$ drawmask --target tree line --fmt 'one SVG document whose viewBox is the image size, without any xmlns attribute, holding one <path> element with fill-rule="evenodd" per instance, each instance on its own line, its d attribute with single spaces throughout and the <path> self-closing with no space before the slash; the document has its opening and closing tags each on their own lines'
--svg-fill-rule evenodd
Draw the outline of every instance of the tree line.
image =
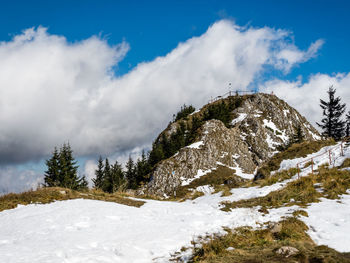
<svg viewBox="0 0 350 263">
<path fill-rule="evenodd" d="M 189 106 L 183 105 L 178 113 L 174 115 L 173 122 L 178 122 L 178 126 L 175 132 L 168 136 L 164 132 L 152 143 L 152 148 L 147 154 L 143 151 L 141 157 L 134 161 L 130 155 L 124 169 L 117 160 L 112 165 L 107 157 L 104 159 L 100 156 L 98 160 L 98 165 L 95 171 L 95 178 L 92 180 L 94 188 L 111 193 L 128 189 L 136 189 L 150 180 L 150 175 L 157 163 L 172 156 L 182 148 L 194 142 L 198 133 L 198 130 L 206 120 L 215 119 L 221 120 L 229 128 L 232 120 L 232 111 L 241 105 L 243 99 L 239 96 L 231 96 L 225 101 L 208 105 L 202 115 L 197 116 L 187 117 L 196 110 L 192 105 Z M 87 188 L 88 184 L 85 176 L 78 176 L 78 166 L 73 156 L 73 152 L 69 144 L 64 144 L 59 150 L 55 147 L 51 158 L 46 161 L 47 170 L 44 177 L 44 186 L 51 187 L 61 187 L 79 190 Z M 341 101 L 340 97 L 335 96 L 336 90 L 331 86 L 328 90 L 328 101 L 320 100 L 320 105 L 323 111 L 323 116 L 320 123 L 316 124 L 321 128 L 323 137 L 329 137 L 339 140 L 350 135 L 350 111 L 344 116 L 346 106 Z M 301 127 L 297 126 L 287 145 L 303 142 L 304 138 Z"/>
</svg>

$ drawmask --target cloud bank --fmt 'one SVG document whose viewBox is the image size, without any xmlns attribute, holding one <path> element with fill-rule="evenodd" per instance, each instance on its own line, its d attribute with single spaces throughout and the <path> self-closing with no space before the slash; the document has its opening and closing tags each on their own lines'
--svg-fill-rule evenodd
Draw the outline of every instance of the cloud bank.
<svg viewBox="0 0 350 263">
<path fill-rule="evenodd" d="M 77 156 L 118 155 L 139 147 L 149 146 L 154 137 L 162 130 L 183 103 L 192 104 L 198 107 L 207 102 L 209 98 L 227 92 L 228 83 L 232 83 L 232 89 L 246 89 L 268 69 L 278 70 L 287 73 L 295 66 L 315 56 L 324 41 L 318 39 L 305 51 L 299 49 L 293 44 L 291 32 L 266 27 L 262 28 L 243 28 L 226 19 L 215 23 L 201 36 L 192 38 L 180 44 L 165 56 L 141 63 L 130 72 L 120 77 L 114 75 L 114 70 L 129 50 L 129 45 L 125 42 L 112 46 L 104 39 L 94 36 L 86 40 L 70 43 L 65 37 L 49 34 L 45 27 L 27 29 L 9 41 L 0 43 L 0 165 L 13 165 L 25 162 L 39 160 L 48 156 L 54 147 L 63 143 L 69 141 Z M 272 82 L 264 89 L 273 90 Z"/>
<path fill-rule="evenodd" d="M 319 105 L 321 99 L 328 101 L 327 93 L 328 87 L 332 85 L 337 89 L 336 96 L 341 96 L 342 103 L 346 103 L 348 106 L 347 110 L 350 110 L 349 106 L 350 104 L 350 73 L 345 74 L 343 73 L 333 74 L 335 75 L 319 74 L 311 75 L 307 82 L 302 82 L 301 79 L 294 81 L 285 81 L 276 79 L 268 81 L 260 85 L 259 91 L 269 93 L 274 92 L 277 96 L 283 99 L 295 108 L 309 120 L 309 122 L 317 128 L 316 122 L 320 122 L 322 115 L 322 111 Z"/>
</svg>

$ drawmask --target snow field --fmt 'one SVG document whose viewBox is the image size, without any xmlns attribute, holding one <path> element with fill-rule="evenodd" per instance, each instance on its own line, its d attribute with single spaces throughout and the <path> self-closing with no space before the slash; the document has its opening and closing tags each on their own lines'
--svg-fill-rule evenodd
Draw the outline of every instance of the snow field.
<svg viewBox="0 0 350 263">
<path fill-rule="evenodd" d="M 209 186 L 203 186 L 199 189 L 206 194 L 194 200 L 188 200 L 184 202 L 173 202 L 149 200 L 140 208 L 125 206 L 116 203 L 81 199 L 62 201 L 44 205 L 36 205 L 18 206 L 17 208 L 0 212 L 0 262 L 12 263 L 25 262 L 73 263 L 78 262 L 98 263 L 121 262 L 168 262 L 172 254 L 178 251 L 183 247 L 191 247 L 191 241 L 200 236 L 204 236 L 216 233 L 224 233 L 222 226 L 233 228 L 244 226 L 259 227 L 266 222 L 270 221 L 275 222 L 299 209 L 298 206 L 269 209 L 269 214 L 262 215 L 258 211 L 259 207 L 234 209 L 230 212 L 224 212 L 220 210 L 222 201 L 235 201 L 265 196 L 271 192 L 281 189 L 289 182 L 297 178 L 296 177 L 269 186 L 261 187 L 237 188 L 231 190 L 232 196 L 221 197 L 221 193 L 213 194 Z M 322 199 L 322 202 L 311 204 L 306 210 L 310 217 L 300 217 L 310 227 L 309 234 L 317 244 L 323 244 L 343 252 L 350 252 L 350 224 L 347 220 L 350 215 L 350 195 L 343 195 L 342 200 L 334 200 Z M 288 169 L 300 162 L 329 149 L 325 147 L 318 152 L 303 158 L 283 161 L 280 169 Z M 341 157 L 335 151 L 335 165 L 340 165 L 346 158 L 350 158 L 350 148 L 344 149 L 345 156 Z M 315 168 L 326 161 L 325 158 L 315 159 L 316 164 Z M 305 176 L 311 171 L 304 169 L 300 175 Z M 197 176 L 203 175 L 206 171 L 200 171 Z"/>
</svg>

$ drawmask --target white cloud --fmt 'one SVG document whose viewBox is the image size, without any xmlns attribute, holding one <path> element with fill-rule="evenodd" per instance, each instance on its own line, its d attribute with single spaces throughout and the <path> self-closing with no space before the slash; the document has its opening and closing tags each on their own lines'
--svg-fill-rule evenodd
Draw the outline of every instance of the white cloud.
<svg viewBox="0 0 350 263">
<path fill-rule="evenodd" d="M 32 170 L 24 170 L 18 169 L 13 166 L 4 166 L 0 168 L 0 195 L 5 194 L 12 192 L 20 192 L 31 189 L 36 189 L 39 185 L 43 183 L 42 178 L 43 178 L 41 173 L 36 172 Z"/>
<path fill-rule="evenodd" d="M 298 64 L 305 62 L 310 59 L 316 56 L 317 55 L 317 51 L 321 48 L 325 41 L 321 40 L 317 40 L 316 42 L 312 43 L 308 49 L 309 50 L 303 51 L 299 50 L 294 44 L 289 44 L 281 43 L 284 45 L 281 49 L 276 51 L 276 55 L 272 58 L 271 64 L 272 62 L 275 66 L 277 68 L 284 71 L 286 74 L 290 71 L 292 67 Z"/>
<path fill-rule="evenodd" d="M 180 44 L 166 56 L 157 58 L 150 62 L 141 63 L 129 73 L 117 78 L 112 70 L 125 55 L 130 47 L 125 43 L 111 47 L 105 40 L 95 37 L 70 44 L 63 36 L 51 35 L 44 28 L 28 29 L 10 41 L 0 43 L 0 163 L 18 163 L 40 159 L 48 155 L 55 146 L 69 140 L 77 156 L 88 156 L 120 154 L 138 147 L 147 146 L 167 123 L 183 103 L 199 106 L 206 102 L 211 97 L 227 92 L 228 82 L 232 83 L 232 89 L 245 89 L 263 72 L 265 64 L 286 72 L 294 66 L 314 56 L 321 44 L 318 40 L 306 51 L 300 51 L 291 41 L 291 34 L 286 31 L 267 28 L 242 28 L 227 20 L 223 20 L 214 24 L 201 36 L 192 38 Z"/>
<path fill-rule="evenodd" d="M 316 74 L 311 76 L 307 82 L 303 83 L 301 79 L 295 81 L 271 80 L 261 85 L 259 91 L 269 93 L 273 92 L 279 97 L 283 99 L 298 110 L 303 115 L 317 128 L 316 122 L 320 122 L 322 115 L 322 111 L 319 105 L 321 99 L 328 101 L 327 89 L 332 85 L 336 88 L 336 96 L 340 96 L 343 102 L 350 106 L 350 73 L 346 74 L 336 74 L 332 76 L 325 74 Z"/>
</svg>

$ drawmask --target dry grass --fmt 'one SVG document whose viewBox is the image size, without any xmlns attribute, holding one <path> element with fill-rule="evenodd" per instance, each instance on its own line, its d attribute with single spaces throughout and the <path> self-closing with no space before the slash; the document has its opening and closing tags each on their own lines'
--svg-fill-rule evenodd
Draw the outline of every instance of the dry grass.
<svg viewBox="0 0 350 263">
<path fill-rule="evenodd" d="M 178 200 L 185 199 L 193 199 L 204 194 L 193 190 L 200 186 L 209 185 L 214 188 L 216 192 L 222 191 L 224 195 L 230 195 L 230 189 L 243 186 L 248 181 L 236 175 L 235 176 L 235 171 L 231 169 L 224 166 L 218 166 L 217 169 L 192 181 L 189 185 L 183 186 L 178 187 L 176 191 L 176 197 L 172 196 L 172 199 Z"/>
<path fill-rule="evenodd" d="M 322 197 L 333 199 L 339 198 L 340 195 L 345 194 L 350 187 L 350 172 L 341 170 L 334 168 L 330 169 L 325 166 L 321 166 L 317 173 L 304 177 L 292 182 L 288 183 L 287 186 L 280 190 L 271 192 L 267 196 L 232 202 L 225 202 L 223 210 L 228 211 L 233 208 L 244 207 L 251 207 L 260 206 L 269 208 L 293 205 L 298 205 L 303 207 L 312 202 L 318 202 L 319 198 Z M 318 191 L 317 190 L 319 184 L 322 188 L 322 192 Z"/>
<path fill-rule="evenodd" d="M 269 229 L 253 230 L 247 226 L 230 231 L 225 236 L 220 236 L 212 237 L 209 242 L 203 242 L 201 248 L 194 248 L 192 262 L 205 262 L 209 263 L 220 262 L 244 262 L 248 263 L 277 262 L 301 262 L 305 263 L 310 262 L 350 262 L 350 258 L 349 254 L 343 254 L 325 246 L 316 246 L 309 236 L 305 233 L 308 229 L 306 225 L 295 217 L 291 217 L 281 221 L 282 227 L 281 231 L 277 233 L 272 233 Z M 291 246 L 298 249 L 299 253 L 294 256 L 288 257 L 276 254 L 277 249 L 283 246 Z M 228 247 L 233 247 L 234 250 L 227 250 Z"/>
<path fill-rule="evenodd" d="M 350 167 L 350 158 L 347 158 L 347 160 L 346 158 L 340 167 L 341 168 L 345 168 Z"/>
<path fill-rule="evenodd" d="M 284 151 L 280 152 L 275 155 L 268 161 L 259 169 L 258 169 L 256 178 L 268 178 L 272 171 L 278 170 L 282 161 L 288 159 L 292 159 L 301 157 L 305 157 L 309 154 L 319 151 L 323 147 L 336 144 L 335 140 L 324 140 L 322 141 L 309 141 L 298 144 L 294 144 Z"/>
<path fill-rule="evenodd" d="M 130 206 L 141 207 L 145 202 L 134 200 L 127 198 L 125 194 L 119 193 L 110 194 L 99 191 L 93 190 L 82 192 L 80 192 L 68 189 L 55 187 L 49 188 L 40 188 L 34 191 L 29 191 L 17 194 L 12 193 L 0 197 L 0 211 L 17 207 L 18 204 L 24 205 L 36 203 L 43 204 L 51 203 L 52 202 L 62 200 L 76 199 L 79 198 L 97 200 L 113 202 Z"/>
<path fill-rule="evenodd" d="M 285 170 L 271 174 L 265 178 L 257 181 L 253 181 L 251 182 L 251 186 L 259 185 L 260 187 L 271 185 L 291 178 L 295 175 L 297 174 L 298 170 L 297 168 L 291 168 L 287 170 Z"/>
</svg>

